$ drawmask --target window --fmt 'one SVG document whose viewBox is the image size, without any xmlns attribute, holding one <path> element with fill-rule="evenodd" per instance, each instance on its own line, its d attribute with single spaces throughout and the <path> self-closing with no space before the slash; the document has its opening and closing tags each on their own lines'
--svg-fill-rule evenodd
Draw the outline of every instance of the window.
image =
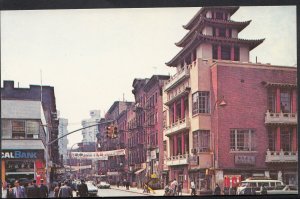
<svg viewBox="0 0 300 199">
<path fill-rule="evenodd" d="M 192 97 L 192 111 L 193 115 L 199 113 L 209 113 L 210 111 L 209 96 L 209 92 L 207 91 L 200 91 L 195 93 L 194 93 Z"/>
<path fill-rule="evenodd" d="M 219 36 L 221 37 L 225 37 L 226 35 L 226 29 L 224 28 L 219 28 Z"/>
<path fill-rule="evenodd" d="M 269 89 L 268 92 L 268 108 L 269 112 L 275 112 L 276 97 L 274 96 L 276 96 L 275 93 L 275 89 Z"/>
<path fill-rule="evenodd" d="M 25 138 L 25 121 L 18 120 L 14 120 L 13 122 L 12 120 L 12 138 Z"/>
<path fill-rule="evenodd" d="M 281 111 L 284 113 L 290 113 L 291 111 L 291 94 L 289 90 L 283 90 L 282 92 L 281 90 L 280 97 L 281 107 Z"/>
<path fill-rule="evenodd" d="M 268 133 L 268 149 L 271 151 L 275 151 L 275 130 L 274 128 L 270 128 L 269 126 Z"/>
<path fill-rule="evenodd" d="M 213 56 L 213 59 L 218 59 L 218 46 L 217 45 L 213 45 L 212 48 L 213 53 L 212 51 Z"/>
<path fill-rule="evenodd" d="M 234 61 L 240 61 L 240 48 L 238 46 L 234 46 Z"/>
<path fill-rule="evenodd" d="M 202 113 L 209 113 L 209 92 L 207 91 L 205 92 L 199 92 L 199 112 Z"/>
<path fill-rule="evenodd" d="M 12 136 L 12 130 L 11 121 L 9 120 L 3 120 L 1 121 L 2 133 L 2 138 L 11 138 Z"/>
<path fill-rule="evenodd" d="M 255 144 L 254 135 L 254 131 L 250 129 L 235 129 L 230 131 L 230 147 L 231 151 L 253 151 L 255 148 L 254 142 Z"/>
<path fill-rule="evenodd" d="M 229 38 L 232 38 L 232 29 L 230 27 L 228 30 L 229 34 Z"/>
<path fill-rule="evenodd" d="M 281 145 L 281 149 L 284 151 L 291 151 L 291 128 L 281 128 L 280 136 L 281 142 L 280 141 Z"/>
<path fill-rule="evenodd" d="M 231 53 L 230 51 L 231 49 L 229 45 L 222 45 L 221 48 L 221 59 L 224 60 L 230 60 L 231 59 L 231 55 L 230 57 Z"/>
<path fill-rule="evenodd" d="M 166 141 L 163 141 L 163 147 L 164 151 L 167 151 L 167 145 Z"/>
<path fill-rule="evenodd" d="M 35 121 L 26 121 L 26 134 L 27 138 L 33 138 L 37 139 L 39 136 L 39 122 Z"/>
<path fill-rule="evenodd" d="M 209 152 L 210 150 L 210 131 L 208 130 L 201 130 L 193 132 L 193 148 L 197 150 L 197 152 Z"/>
<path fill-rule="evenodd" d="M 192 97 L 192 113 L 193 115 L 198 113 L 199 111 L 199 104 L 198 106 L 199 102 L 199 92 L 197 92 L 193 94 Z"/>
<path fill-rule="evenodd" d="M 216 36 L 216 28 L 214 27 L 212 28 L 213 34 L 213 36 Z"/>
<path fill-rule="evenodd" d="M 216 12 L 216 19 L 223 19 L 223 13 L 221 12 Z"/>
</svg>

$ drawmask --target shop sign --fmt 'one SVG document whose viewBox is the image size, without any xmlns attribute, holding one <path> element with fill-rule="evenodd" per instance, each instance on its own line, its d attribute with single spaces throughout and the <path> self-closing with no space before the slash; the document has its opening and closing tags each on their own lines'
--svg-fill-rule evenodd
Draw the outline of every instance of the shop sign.
<svg viewBox="0 0 300 199">
<path fill-rule="evenodd" d="M 199 163 L 199 157 L 195 155 L 189 157 L 189 162 L 191 166 L 197 166 Z"/>
<path fill-rule="evenodd" d="M 151 160 L 156 159 L 156 150 L 152 150 L 154 151 L 151 151 Z"/>
<path fill-rule="evenodd" d="M 2 150 L 1 153 L 1 158 L 4 159 L 44 159 L 44 151 L 42 150 Z"/>
<path fill-rule="evenodd" d="M 235 164 L 238 165 L 255 165 L 255 156 L 245 155 L 236 155 L 235 158 Z"/>
</svg>

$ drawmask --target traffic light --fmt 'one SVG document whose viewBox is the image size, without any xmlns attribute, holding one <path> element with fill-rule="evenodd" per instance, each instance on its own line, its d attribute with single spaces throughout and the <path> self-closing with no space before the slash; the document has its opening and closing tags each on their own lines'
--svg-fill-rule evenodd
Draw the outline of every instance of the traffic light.
<svg viewBox="0 0 300 199">
<path fill-rule="evenodd" d="M 118 130 L 116 126 L 114 127 L 113 128 L 113 138 L 117 138 Z"/>
<path fill-rule="evenodd" d="M 107 126 L 106 129 L 106 134 L 108 138 L 112 138 L 113 136 L 113 127 L 111 126 Z"/>
</svg>

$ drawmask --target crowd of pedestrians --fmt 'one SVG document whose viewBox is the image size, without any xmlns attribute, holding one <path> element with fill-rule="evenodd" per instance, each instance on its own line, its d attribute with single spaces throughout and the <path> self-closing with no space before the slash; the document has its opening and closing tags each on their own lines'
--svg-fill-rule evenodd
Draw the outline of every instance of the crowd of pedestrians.
<svg viewBox="0 0 300 199">
<path fill-rule="evenodd" d="M 2 197 L 5 198 L 48 198 L 49 191 L 47 186 L 45 185 L 44 184 L 43 180 L 41 180 L 41 184 L 39 187 L 36 183 L 36 180 L 33 180 L 22 185 L 19 180 L 16 180 L 13 184 L 4 182 L 3 184 L 2 182 Z"/>
</svg>

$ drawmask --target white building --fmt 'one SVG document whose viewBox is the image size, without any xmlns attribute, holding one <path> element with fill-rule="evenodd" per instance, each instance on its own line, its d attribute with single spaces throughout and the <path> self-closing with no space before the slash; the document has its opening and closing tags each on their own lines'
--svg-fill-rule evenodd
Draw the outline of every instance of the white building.
<svg viewBox="0 0 300 199">
<path fill-rule="evenodd" d="M 1 127 L 2 141 L 1 152 L 2 158 L 1 165 L 2 169 L 1 174 L 1 179 L 8 181 L 21 178 L 34 179 L 39 183 L 40 179 L 46 179 L 45 182 L 48 183 L 50 178 L 50 173 L 48 167 L 51 163 L 47 148 L 47 144 L 49 141 L 49 130 L 46 121 L 44 112 L 40 101 L 22 100 L 1 100 Z"/>
<path fill-rule="evenodd" d="M 67 158 L 67 149 L 68 141 L 67 136 L 64 137 L 58 140 L 59 150 L 60 158 L 62 155 L 63 162 L 65 165 Z M 68 119 L 63 118 L 59 118 L 59 133 L 58 137 L 60 137 L 67 134 L 68 132 L 67 128 L 68 124 Z"/>
<path fill-rule="evenodd" d="M 96 135 L 98 132 L 98 126 L 93 126 L 82 130 L 83 141 L 82 139 L 82 141 L 84 145 L 92 142 L 96 142 Z M 101 118 L 100 111 L 100 110 L 91 110 L 90 113 L 91 118 L 83 120 L 82 121 L 82 126 L 83 128 L 97 123 L 98 121 L 99 123 Z"/>
</svg>

